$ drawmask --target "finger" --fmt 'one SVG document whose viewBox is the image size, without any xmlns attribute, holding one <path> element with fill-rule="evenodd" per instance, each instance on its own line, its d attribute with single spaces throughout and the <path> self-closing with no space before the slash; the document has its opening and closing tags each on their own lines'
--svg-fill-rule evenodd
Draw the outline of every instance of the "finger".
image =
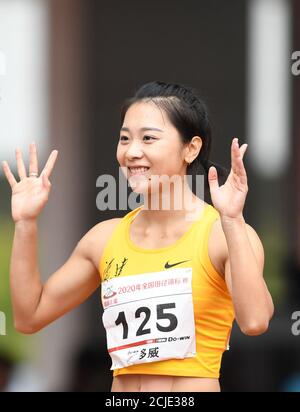
<svg viewBox="0 0 300 412">
<path fill-rule="evenodd" d="M 238 139 L 234 139 L 233 143 L 232 152 L 232 169 L 237 178 L 239 179 L 241 183 L 246 185 L 247 183 L 247 174 L 244 165 L 243 160 L 243 156 L 246 150 L 248 145 L 246 144 L 242 145 L 240 149 L 238 143 Z"/>
<path fill-rule="evenodd" d="M 235 174 L 239 174 L 240 162 L 241 159 L 242 161 L 242 156 L 240 150 L 237 137 L 232 140 L 231 151 L 231 163 L 232 169 Z"/>
<path fill-rule="evenodd" d="M 243 164 L 242 164 L 240 168 L 239 167 L 239 171 L 238 174 L 235 175 L 239 182 L 243 185 L 247 185 L 247 174 Z"/>
<path fill-rule="evenodd" d="M 218 174 L 216 168 L 213 166 L 209 168 L 208 175 L 208 180 L 210 188 L 210 191 L 213 191 L 219 188 L 218 179 Z"/>
<path fill-rule="evenodd" d="M 46 174 L 42 174 L 42 181 L 45 188 L 49 189 L 51 186 L 51 184 Z"/>
<path fill-rule="evenodd" d="M 243 160 L 243 158 L 245 153 L 248 147 L 248 144 L 243 144 L 240 148 L 240 154 Z"/>
<path fill-rule="evenodd" d="M 234 168 L 234 173 L 238 176 L 246 175 L 246 173 L 243 161 L 241 156 L 240 156 L 235 159 Z"/>
<path fill-rule="evenodd" d="M 9 167 L 8 163 L 5 161 L 3 161 L 2 164 L 3 170 L 6 177 L 12 189 L 16 185 L 17 183 L 17 182 L 14 176 Z"/>
<path fill-rule="evenodd" d="M 241 183 L 245 184 L 247 181 L 247 176 L 246 172 L 242 159 L 240 158 L 237 162 L 235 177 L 239 179 Z"/>
<path fill-rule="evenodd" d="M 44 168 L 41 174 L 44 175 L 44 174 L 49 178 L 53 170 L 55 163 L 57 159 L 58 152 L 57 150 L 53 150 L 50 155 Z"/>
<path fill-rule="evenodd" d="M 27 177 L 26 170 L 23 159 L 21 150 L 18 147 L 16 150 L 16 154 L 17 168 L 19 176 L 21 180 Z"/>
<path fill-rule="evenodd" d="M 29 152 L 29 177 L 31 173 L 39 174 L 38 173 L 38 166 L 37 149 L 35 143 L 31 143 L 30 145 Z"/>
</svg>

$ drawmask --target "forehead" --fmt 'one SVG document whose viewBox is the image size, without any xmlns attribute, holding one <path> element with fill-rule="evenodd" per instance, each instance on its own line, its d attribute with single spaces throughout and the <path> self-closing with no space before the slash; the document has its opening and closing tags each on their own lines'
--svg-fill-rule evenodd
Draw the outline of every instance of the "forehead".
<svg viewBox="0 0 300 412">
<path fill-rule="evenodd" d="M 130 106 L 125 115 L 124 120 L 123 126 L 129 127 L 133 127 L 154 126 L 164 129 L 167 127 L 172 127 L 165 112 L 161 109 L 153 102 L 138 102 Z"/>
</svg>

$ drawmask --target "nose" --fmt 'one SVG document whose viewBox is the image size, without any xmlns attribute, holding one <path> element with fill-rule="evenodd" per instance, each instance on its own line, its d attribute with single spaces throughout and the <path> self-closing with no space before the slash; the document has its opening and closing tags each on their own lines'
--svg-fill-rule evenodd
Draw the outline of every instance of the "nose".
<svg viewBox="0 0 300 412">
<path fill-rule="evenodd" d="M 130 160 L 134 158 L 139 158 L 143 157 L 143 152 L 139 143 L 140 142 L 134 141 L 132 141 L 128 146 L 125 155 L 128 160 Z"/>
</svg>

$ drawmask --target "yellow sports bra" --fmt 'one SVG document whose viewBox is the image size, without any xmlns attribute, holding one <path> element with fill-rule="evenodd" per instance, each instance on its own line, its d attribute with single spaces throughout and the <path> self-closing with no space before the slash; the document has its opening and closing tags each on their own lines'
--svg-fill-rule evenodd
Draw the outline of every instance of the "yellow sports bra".
<svg viewBox="0 0 300 412">
<path fill-rule="evenodd" d="M 130 238 L 130 223 L 143 206 L 137 208 L 126 214 L 116 226 L 104 249 L 99 265 L 102 287 L 114 279 L 125 282 L 119 292 L 125 292 L 127 280 L 129 286 L 127 292 L 133 292 L 133 288 L 146 288 L 143 294 L 146 304 L 154 293 L 166 296 L 176 287 L 183 287 L 177 300 L 185 298 L 185 285 L 175 285 L 177 273 L 184 273 L 191 274 L 191 284 L 190 288 L 191 304 L 194 315 L 187 318 L 184 322 L 189 323 L 194 331 L 195 343 L 195 350 L 190 352 L 187 348 L 188 357 L 163 360 L 149 359 L 157 356 L 158 346 L 153 340 L 143 340 L 146 332 L 158 326 L 157 336 L 162 337 L 166 330 L 167 339 L 183 339 L 184 335 L 176 338 L 175 328 L 177 321 L 175 315 L 176 293 L 173 292 L 173 306 L 164 304 L 159 306 L 158 317 L 150 326 L 150 314 L 148 314 L 147 304 L 138 309 L 139 325 L 137 336 L 134 343 L 126 346 L 128 335 L 131 331 L 131 323 L 127 324 L 126 313 L 125 309 L 129 310 L 130 305 L 123 302 L 123 307 L 117 299 L 118 290 L 106 292 L 108 298 L 104 302 L 104 314 L 110 303 L 120 313 L 112 321 L 107 322 L 106 329 L 118 330 L 119 335 L 112 336 L 117 341 L 109 351 L 110 352 L 129 347 L 128 352 L 134 354 L 138 352 L 138 344 L 143 341 L 144 347 L 138 355 L 144 356 L 144 363 L 138 363 L 130 364 L 124 367 L 114 368 L 113 375 L 130 374 L 145 374 L 219 378 L 222 355 L 228 346 L 234 315 L 234 311 L 232 301 L 223 278 L 212 265 L 208 252 L 208 240 L 211 227 L 215 220 L 219 218 L 219 213 L 213 206 L 206 204 L 198 219 L 194 221 L 184 235 L 171 245 L 157 249 L 144 249 L 134 244 Z M 177 282 L 188 282 L 188 277 L 183 277 Z M 183 320 L 185 309 L 177 313 Z M 174 351 L 170 342 L 170 354 Z M 149 281 L 149 275 L 150 279 L 153 273 L 153 282 Z M 169 325 L 173 332 L 167 332 Z M 148 282 L 138 282 L 145 278 Z"/>
</svg>

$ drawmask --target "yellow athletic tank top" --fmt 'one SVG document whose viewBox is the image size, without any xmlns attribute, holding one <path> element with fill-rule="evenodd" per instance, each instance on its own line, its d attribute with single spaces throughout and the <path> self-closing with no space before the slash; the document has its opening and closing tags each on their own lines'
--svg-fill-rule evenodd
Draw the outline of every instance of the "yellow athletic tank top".
<svg viewBox="0 0 300 412">
<path fill-rule="evenodd" d="M 208 240 L 211 227 L 214 221 L 219 218 L 219 213 L 213 206 L 206 204 L 199 218 L 195 220 L 181 238 L 171 245 L 156 249 L 144 249 L 134 244 L 130 238 L 130 223 L 143 206 L 137 208 L 126 214 L 116 226 L 104 249 L 99 266 L 99 271 L 102 282 L 117 276 L 125 276 L 167 270 L 173 263 L 180 262 L 180 267 L 192 268 L 192 297 L 194 309 L 196 345 L 196 357 L 181 359 L 171 359 L 149 363 L 137 364 L 114 370 L 113 376 L 124 374 L 150 374 L 195 377 L 219 378 L 222 355 L 228 346 L 234 315 L 233 304 L 225 282 L 223 278 L 212 265 L 208 252 Z"/>
</svg>

